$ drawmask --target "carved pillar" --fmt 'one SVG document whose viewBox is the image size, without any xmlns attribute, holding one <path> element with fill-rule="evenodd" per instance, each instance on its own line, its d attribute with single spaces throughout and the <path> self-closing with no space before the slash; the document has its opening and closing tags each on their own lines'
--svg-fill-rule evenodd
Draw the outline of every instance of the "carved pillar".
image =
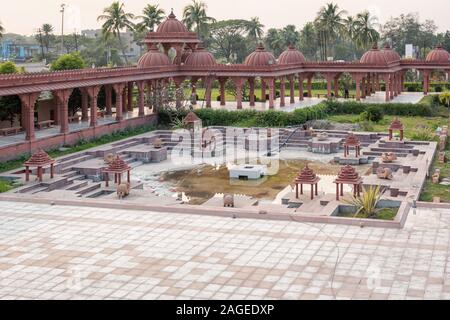
<svg viewBox="0 0 450 320">
<path fill-rule="evenodd" d="M 304 76 L 303 74 L 299 74 L 298 76 L 299 90 L 299 96 L 300 96 L 299 100 L 302 101 L 304 100 Z"/>
<path fill-rule="evenodd" d="M 313 76 L 311 75 L 309 76 L 308 77 L 307 82 L 308 98 L 312 98 L 312 80 Z"/>
<path fill-rule="evenodd" d="M 122 113 L 127 112 L 127 88 L 125 84 L 123 91 L 122 100 Z"/>
<path fill-rule="evenodd" d="M 25 139 L 28 141 L 34 141 L 35 137 L 34 114 L 35 106 L 37 100 L 41 92 L 35 93 L 19 95 L 22 105 L 24 113 L 24 117 L 23 118 L 25 123 L 26 137 Z"/>
<path fill-rule="evenodd" d="M 334 95 L 336 99 L 339 98 L 339 76 L 336 76 L 334 79 Z"/>
<path fill-rule="evenodd" d="M 89 97 L 90 101 L 90 126 L 92 127 L 96 127 L 98 122 L 97 117 L 97 103 L 98 95 L 100 88 L 99 86 L 92 86 L 94 87 L 90 87 L 86 88 L 86 91 Z"/>
<path fill-rule="evenodd" d="M 264 79 L 261 79 L 261 102 L 266 102 L 266 91 L 267 87 L 266 83 Z"/>
<path fill-rule="evenodd" d="M 361 81 L 363 77 L 362 74 L 352 74 L 352 77 L 356 84 L 356 101 L 361 101 Z"/>
<path fill-rule="evenodd" d="M 105 93 L 106 111 L 106 115 L 112 115 L 112 90 L 111 85 L 107 85 L 103 88 L 105 88 Z"/>
<path fill-rule="evenodd" d="M 386 87 L 385 94 L 385 101 L 388 102 L 389 102 L 391 98 L 390 97 L 390 76 L 389 74 L 385 74 L 384 76 L 385 86 Z"/>
<path fill-rule="evenodd" d="M 58 103 L 58 107 L 60 110 L 60 133 L 65 134 L 69 133 L 69 125 L 68 116 L 69 118 L 68 109 L 68 104 L 70 96 L 73 90 L 74 89 L 68 89 L 66 90 L 60 90 L 55 92 L 55 97 L 56 95 Z"/>
<path fill-rule="evenodd" d="M 361 98 L 365 99 L 366 97 L 366 84 L 365 77 L 362 77 L 361 82 Z"/>
<path fill-rule="evenodd" d="M 133 110 L 134 105 L 133 104 L 134 88 L 134 84 L 133 82 L 129 82 L 128 85 L 128 106 L 127 110 L 130 112 L 134 111 Z"/>
<path fill-rule="evenodd" d="M 242 92 L 242 88 L 244 81 L 242 78 L 238 77 L 239 78 L 233 78 L 233 80 L 235 83 L 237 95 L 236 100 L 237 98 L 237 109 L 242 109 L 243 105 L 242 104 L 243 97 Z"/>
<path fill-rule="evenodd" d="M 137 81 L 136 83 L 139 93 L 139 97 L 138 101 L 139 105 L 139 111 L 138 116 L 141 117 L 145 116 L 145 82 L 143 81 Z"/>
<path fill-rule="evenodd" d="M 253 107 L 255 106 L 255 78 L 250 78 L 248 79 L 249 83 L 249 88 L 250 102 L 250 106 Z"/>
<path fill-rule="evenodd" d="M 183 105 L 182 104 L 183 90 L 182 85 L 185 79 L 185 77 L 174 77 L 173 80 L 175 84 L 176 90 L 175 97 L 176 95 L 176 107 L 179 108 Z"/>
<path fill-rule="evenodd" d="M 272 78 L 268 78 L 264 81 L 268 84 L 269 88 L 269 109 L 273 109 L 275 106 L 275 86 L 274 79 Z"/>
<path fill-rule="evenodd" d="M 285 79 L 286 78 L 282 77 L 280 79 L 280 107 L 285 107 Z"/>
<path fill-rule="evenodd" d="M 423 78 L 423 91 L 424 95 L 428 95 L 429 91 L 429 74 L 430 74 L 429 70 L 422 70 Z"/>
<path fill-rule="evenodd" d="M 116 121 L 120 122 L 121 121 L 123 120 L 123 105 L 122 107 L 124 91 L 125 85 L 122 83 L 118 84 L 114 84 L 113 87 L 114 92 L 115 90 L 116 96 Z"/>
<path fill-rule="evenodd" d="M 295 83 L 294 81 L 295 77 L 293 76 L 289 76 L 290 95 L 290 103 L 291 105 L 295 103 Z"/>
<path fill-rule="evenodd" d="M 327 88 L 327 98 L 330 99 L 332 98 L 332 92 L 331 94 L 332 88 L 332 84 L 333 76 L 330 74 L 326 74 Z"/>
<path fill-rule="evenodd" d="M 220 90 L 220 104 L 221 106 L 225 106 L 226 105 L 226 101 L 225 86 L 227 79 L 225 78 L 219 78 Z"/>
<path fill-rule="evenodd" d="M 82 100 L 82 121 L 85 122 L 89 120 L 88 112 L 89 102 L 89 97 L 87 93 L 84 88 L 82 90 L 81 88 Z"/>
<path fill-rule="evenodd" d="M 213 79 L 209 76 L 205 78 L 205 84 L 206 88 L 205 93 L 206 106 L 207 108 L 211 108 L 212 106 L 211 102 L 212 90 L 212 85 Z"/>
</svg>

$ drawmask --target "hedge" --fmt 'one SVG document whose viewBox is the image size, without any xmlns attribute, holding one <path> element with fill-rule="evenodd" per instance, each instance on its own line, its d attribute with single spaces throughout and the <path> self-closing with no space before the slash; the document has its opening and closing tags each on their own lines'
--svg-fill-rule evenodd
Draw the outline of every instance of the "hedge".
<svg viewBox="0 0 450 320">
<path fill-rule="evenodd" d="M 265 111 L 247 110 L 234 111 L 210 109 L 203 109 L 195 110 L 195 112 L 202 120 L 204 126 L 215 126 L 268 127 L 278 127 L 299 126 L 310 120 L 324 119 L 329 115 L 350 114 L 359 115 L 369 110 L 373 112 L 378 110 L 383 114 L 387 115 L 408 116 L 433 116 L 434 112 L 433 108 L 429 103 L 409 104 L 392 103 L 382 104 L 369 104 L 351 101 L 347 102 L 340 102 L 329 100 L 314 106 L 295 110 L 292 112 L 287 112 L 272 110 Z M 169 126 L 174 119 L 181 119 L 186 116 L 188 110 L 174 111 L 161 110 L 159 114 L 159 123 L 165 126 Z"/>
</svg>

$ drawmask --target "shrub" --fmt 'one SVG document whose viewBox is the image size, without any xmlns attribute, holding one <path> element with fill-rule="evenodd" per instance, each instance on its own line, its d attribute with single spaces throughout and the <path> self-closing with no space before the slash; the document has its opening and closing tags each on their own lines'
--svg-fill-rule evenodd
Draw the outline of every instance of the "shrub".
<svg viewBox="0 0 450 320">
<path fill-rule="evenodd" d="M 450 107 L 450 92 L 445 93 L 438 95 L 439 103 L 445 106 Z"/>
<path fill-rule="evenodd" d="M 430 128 L 428 127 L 424 127 L 426 128 L 418 128 L 415 130 L 414 131 L 412 135 L 412 140 L 419 141 L 433 141 L 437 139 L 435 132 Z"/>
<path fill-rule="evenodd" d="M 441 86 L 436 86 L 435 88 L 435 92 L 442 92 L 443 90 Z"/>
<path fill-rule="evenodd" d="M 380 107 L 376 106 L 369 106 L 365 112 L 361 113 L 361 120 L 366 120 L 368 121 L 377 123 L 382 120 L 384 116 L 383 113 L 383 112 Z"/>
</svg>

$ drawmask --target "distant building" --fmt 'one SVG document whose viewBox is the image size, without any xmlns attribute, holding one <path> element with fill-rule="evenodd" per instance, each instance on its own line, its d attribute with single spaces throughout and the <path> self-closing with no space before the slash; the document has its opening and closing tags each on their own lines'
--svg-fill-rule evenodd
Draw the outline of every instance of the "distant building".
<svg viewBox="0 0 450 320">
<path fill-rule="evenodd" d="M 34 55 L 39 54 L 40 50 L 40 46 L 35 44 L 26 44 L 18 43 L 12 40 L 8 39 L 3 39 L 5 40 L 0 41 L 0 59 L 3 61 L 9 61 L 23 62 L 32 58 Z"/>
<path fill-rule="evenodd" d="M 135 43 L 133 31 L 128 30 L 125 32 L 120 34 L 123 44 L 125 47 L 125 53 L 128 59 L 132 60 L 136 60 L 144 53 L 141 50 L 141 45 L 140 47 L 136 41 Z M 97 39 L 102 37 L 102 29 L 92 29 L 88 30 L 81 30 L 81 35 L 89 39 Z M 122 57 L 122 52 L 120 49 L 117 53 Z"/>
</svg>

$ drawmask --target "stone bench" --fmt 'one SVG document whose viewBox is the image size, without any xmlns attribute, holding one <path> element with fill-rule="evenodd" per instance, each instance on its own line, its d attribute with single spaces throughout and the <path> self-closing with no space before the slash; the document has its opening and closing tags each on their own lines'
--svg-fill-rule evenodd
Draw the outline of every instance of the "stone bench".
<svg viewBox="0 0 450 320">
<path fill-rule="evenodd" d="M 21 130 L 23 128 L 19 127 L 9 127 L 11 128 L 6 128 L 0 129 L 0 135 L 6 136 L 10 135 L 14 135 L 18 134 Z"/>
<path fill-rule="evenodd" d="M 53 120 L 48 120 L 46 121 L 42 121 L 37 123 L 37 127 L 40 131 L 41 130 L 44 128 L 51 128 L 53 126 L 54 122 Z"/>
</svg>

